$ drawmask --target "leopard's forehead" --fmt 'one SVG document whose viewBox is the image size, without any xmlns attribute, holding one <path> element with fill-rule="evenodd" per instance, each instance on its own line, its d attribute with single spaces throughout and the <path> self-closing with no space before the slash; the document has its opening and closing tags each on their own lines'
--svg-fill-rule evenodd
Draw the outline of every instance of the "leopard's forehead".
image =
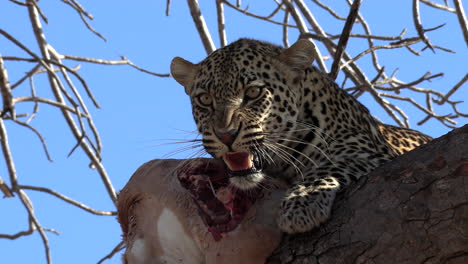
<svg viewBox="0 0 468 264">
<path fill-rule="evenodd" d="M 260 78 L 265 70 L 270 71 L 273 69 L 272 63 L 277 57 L 283 48 L 269 43 L 247 39 L 241 39 L 227 46 L 215 51 L 198 64 L 198 71 L 195 77 L 194 86 L 195 90 L 202 90 L 211 94 L 219 98 L 238 96 L 241 91 L 241 87 Z"/>
</svg>

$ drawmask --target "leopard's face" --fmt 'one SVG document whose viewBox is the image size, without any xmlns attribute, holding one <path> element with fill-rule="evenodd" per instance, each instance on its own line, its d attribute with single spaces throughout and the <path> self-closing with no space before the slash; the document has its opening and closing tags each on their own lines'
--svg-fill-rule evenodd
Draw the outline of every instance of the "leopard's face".
<svg viewBox="0 0 468 264">
<path fill-rule="evenodd" d="M 264 179 L 263 167 L 274 160 L 274 152 L 283 151 L 275 145 L 289 133 L 295 129 L 300 103 L 300 75 L 297 70 L 292 68 L 281 60 L 281 48 L 272 45 L 250 40 L 242 39 L 232 44 L 214 52 L 200 63 L 195 65 L 180 58 L 174 59 L 171 66 L 171 73 L 177 81 L 185 86 L 186 91 L 191 99 L 193 115 L 199 132 L 203 137 L 203 145 L 206 151 L 216 158 L 223 159 L 228 169 L 231 183 L 242 189 L 247 189 L 255 187 Z"/>
</svg>

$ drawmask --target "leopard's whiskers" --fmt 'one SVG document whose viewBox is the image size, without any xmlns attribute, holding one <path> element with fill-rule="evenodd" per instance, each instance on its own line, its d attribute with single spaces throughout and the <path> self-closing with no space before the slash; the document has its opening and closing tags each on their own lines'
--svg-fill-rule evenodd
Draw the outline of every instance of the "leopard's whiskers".
<svg viewBox="0 0 468 264">
<path fill-rule="evenodd" d="M 304 176 L 301 169 L 296 165 L 294 161 L 298 162 L 300 165 L 304 167 L 305 165 L 291 154 L 285 150 L 279 145 L 275 142 L 269 142 L 265 141 L 264 144 L 269 149 L 282 160 L 288 164 L 290 164 L 295 170 L 297 172 L 301 175 L 302 179 Z"/>
<path fill-rule="evenodd" d="M 290 142 L 307 145 L 311 146 L 317 150 L 329 161 L 333 163 L 333 162 L 330 158 L 326 153 L 326 152 L 314 144 L 312 143 L 301 140 L 295 140 L 282 137 L 277 137 L 273 136 L 273 138 L 288 142 Z M 299 152 L 293 148 L 287 147 L 286 145 L 286 147 L 294 152 L 295 152 L 302 156 L 304 156 L 306 155 L 301 152 Z M 315 166 L 318 167 L 316 162 L 312 161 L 309 157 L 310 162 L 311 160 Z M 277 143 L 280 144 L 282 143 Z"/>
</svg>

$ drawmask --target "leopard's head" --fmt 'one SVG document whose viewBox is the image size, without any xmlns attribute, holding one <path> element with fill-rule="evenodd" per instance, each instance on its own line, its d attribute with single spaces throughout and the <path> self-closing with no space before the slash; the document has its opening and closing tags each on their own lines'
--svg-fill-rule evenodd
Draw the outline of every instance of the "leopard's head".
<svg viewBox="0 0 468 264">
<path fill-rule="evenodd" d="M 171 76 L 184 87 L 191 99 L 193 115 L 199 132 L 203 137 L 204 149 L 215 158 L 223 159 L 230 175 L 230 182 L 242 190 L 255 187 L 265 178 L 262 169 L 284 151 L 276 145 L 282 137 L 294 131 L 301 103 L 301 88 L 305 70 L 313 62 L 313 44 L 306 40 L 300 40 L 287 49 L 263 42 L 247 39 L 241 39 L 214 52 L 198 64 L 194 64 L 179 57 L 173 59 L 171 65 Z"/>
</svg>

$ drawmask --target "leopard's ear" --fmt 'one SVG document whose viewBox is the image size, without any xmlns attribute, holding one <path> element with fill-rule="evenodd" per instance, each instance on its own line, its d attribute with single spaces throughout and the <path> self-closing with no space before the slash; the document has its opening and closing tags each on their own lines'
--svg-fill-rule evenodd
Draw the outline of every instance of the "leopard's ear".
<svg viewBox="0 0 468 264">
<path fill-rule="evenodd" d="M 290 47 L 282 51 L 282 52 L 279 56 L 279 60 L 296 70 L 303 70 L 311 65 L 314 59 L 314 50 L 315 46 L 310 40 L 300 39 Z"/>
<path fill-rule="evenodd" d="M 195 75 L 196 67 L 196 65 L 180 57 L 175 57 L 172 61 L 170 67 L 171 74 L 174 79 L 180 84 L 185 87 L 186 92 L 188 93 L 188 88 L 191 84 Z"/>
</svg>

